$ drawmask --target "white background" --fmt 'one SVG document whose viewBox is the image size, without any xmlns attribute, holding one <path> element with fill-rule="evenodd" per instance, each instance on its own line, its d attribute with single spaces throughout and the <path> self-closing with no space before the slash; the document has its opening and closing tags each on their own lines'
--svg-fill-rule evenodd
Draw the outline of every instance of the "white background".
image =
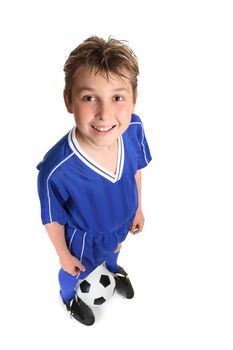
<svg viewBox="0 0 233 350">
<path fill-rule="evenodd" d="M 117 349 L 138 348 L 162 350 L 199 350 L 216 349 L 233 350 L 233 321 L 232 244 L 233 174 L 232 159 L 233 143 L 232 112 L 233 80 L 232 17 L 231 1 L 168 1 L 87 1 L 1 1 L 0 11 L 1 52 L 0 56 L 1 116 L 0 141 L 1 145 L 1 288 L 0 307 L 2 349 Z M 139 98 L 135 111 L 142 117 L 154 160 L 144 172 L 143 191 L 144 212 L 146 219 L 144 232 L 137 236 L 129 236 L 122 251 L 120 261 L 129 271 L 136 291 L 135 299 L 127 301 L 116 295 L 106 307 L 98 311 L 95 325 L 87 328 L 69 318 L 59 299 L 57 278 L 58 260 L 41 224 L 36 185 L 37 172 L 35 168 L 47 150 L 73 126 L 72 116 L 68 115 L 63 104 L 63 65 L 71 50 L 92 33 L 107 38 L 110 34 L 119 39 L 127 39 L 137 55 L 140 63 Z"/>
</svg>

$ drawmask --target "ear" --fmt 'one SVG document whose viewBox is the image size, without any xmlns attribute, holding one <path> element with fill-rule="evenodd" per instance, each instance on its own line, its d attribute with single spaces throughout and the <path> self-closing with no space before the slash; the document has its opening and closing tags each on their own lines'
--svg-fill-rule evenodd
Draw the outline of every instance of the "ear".
<svg viewBox="0 0 233 350">
<path fill-rule="evenodd" d="M 72 105 L 69 100 L 69 98 L 66 91 L 64 90 L 63 94 L 64 100 L 67 110 L 69 113 L 73 113 L 73 110 Z"/>
</svg>

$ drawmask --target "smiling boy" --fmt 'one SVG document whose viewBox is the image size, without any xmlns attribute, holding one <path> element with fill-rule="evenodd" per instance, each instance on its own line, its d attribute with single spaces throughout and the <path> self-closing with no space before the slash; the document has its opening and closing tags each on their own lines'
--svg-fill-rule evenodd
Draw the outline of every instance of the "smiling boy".
<svg viewBox="0 0 233 350">
<path fill-rule="evenodd" d="M 90 37 L 72 51 L 65 64 L 65 80 L 64 99 L 68 112 L 74 115 L 75 127 L 57 143 L 46 155 L 39 165 L 38 190 L 40 196 L 42 221 L 55 248 L 60 260 L 61 268 L 59 274 L 60 294 L 68 310 L 75 319 L 86 325 L 92 325 L 95 320 L 93 312 L 76 294 L 77 279 L 83 279 L 100 264 L 105 263 L 106 267 L 113 273 L 116 281 L 116 290 L 130 300 L 134 295 L 133 288 L 125 270 L 116 263 L 121 246 L 129 231 L 134 234 L 143 231 L 144 218 L 141 206 L 141 169 L 149 163 L 151 158 L 142 123 L 139 117 L 133 114 L 137 96 L 137 86 L 138 66 L 135 54 L 124 42 L 110 38 L 106 41 L 97 37 Z"/>
</svg>

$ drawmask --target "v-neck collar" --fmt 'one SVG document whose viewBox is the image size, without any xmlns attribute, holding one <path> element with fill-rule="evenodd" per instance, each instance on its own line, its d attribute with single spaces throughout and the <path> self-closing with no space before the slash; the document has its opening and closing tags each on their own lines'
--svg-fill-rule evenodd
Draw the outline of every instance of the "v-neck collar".
<svg viewBox="0 0 233 350">
<path fill-rule="evenodd" d="M 75 136 L 76 126 L 74 126 L 72 130 L 69 132 L 68 139 L 69 145 L 74 152 L 83 163 L 91 169 L 97 173 L 113 183 L 117 182 L 121 178 L 124 164 L 124 145 L 122 136 L 119 137 L 118 142 L 118 151 L 117 166 L 116 173 L 114 174 L 106 169 L 102 167 L 96 162 L 89 157 L 81 148 Z"/>
</svg>

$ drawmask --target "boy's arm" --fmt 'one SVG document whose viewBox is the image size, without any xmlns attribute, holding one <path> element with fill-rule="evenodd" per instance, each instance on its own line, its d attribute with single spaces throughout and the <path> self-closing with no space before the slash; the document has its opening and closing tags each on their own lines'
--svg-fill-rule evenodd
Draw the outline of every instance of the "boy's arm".
<svg viewBox="0 0 233 350">
<path fill-rule="evenodd" d="M 83 271 L 86 269 L 85 268 L 77 258 L 72 255 L 68 249 L 65 239 L 65 233 L 64 226 L 56 222 L 51 222 L 53 223 L 46 224 L 45 227 L 48 234 L 52 242 L 59 257 L 60 263 L 63 269 L 68 273 L 74 276 L 78 274 L 79 271 Z"/>
<path fill-rule="evenodd" d="M 131 233 L 135 234 L 141 232 L 143 228 L 145 219 L 142 211 L 141 202 L 141 172 L 142 171 L 138 170 L 135 176 L 138 192 L 138 208 L 130 229 Z"/>
</svg>

